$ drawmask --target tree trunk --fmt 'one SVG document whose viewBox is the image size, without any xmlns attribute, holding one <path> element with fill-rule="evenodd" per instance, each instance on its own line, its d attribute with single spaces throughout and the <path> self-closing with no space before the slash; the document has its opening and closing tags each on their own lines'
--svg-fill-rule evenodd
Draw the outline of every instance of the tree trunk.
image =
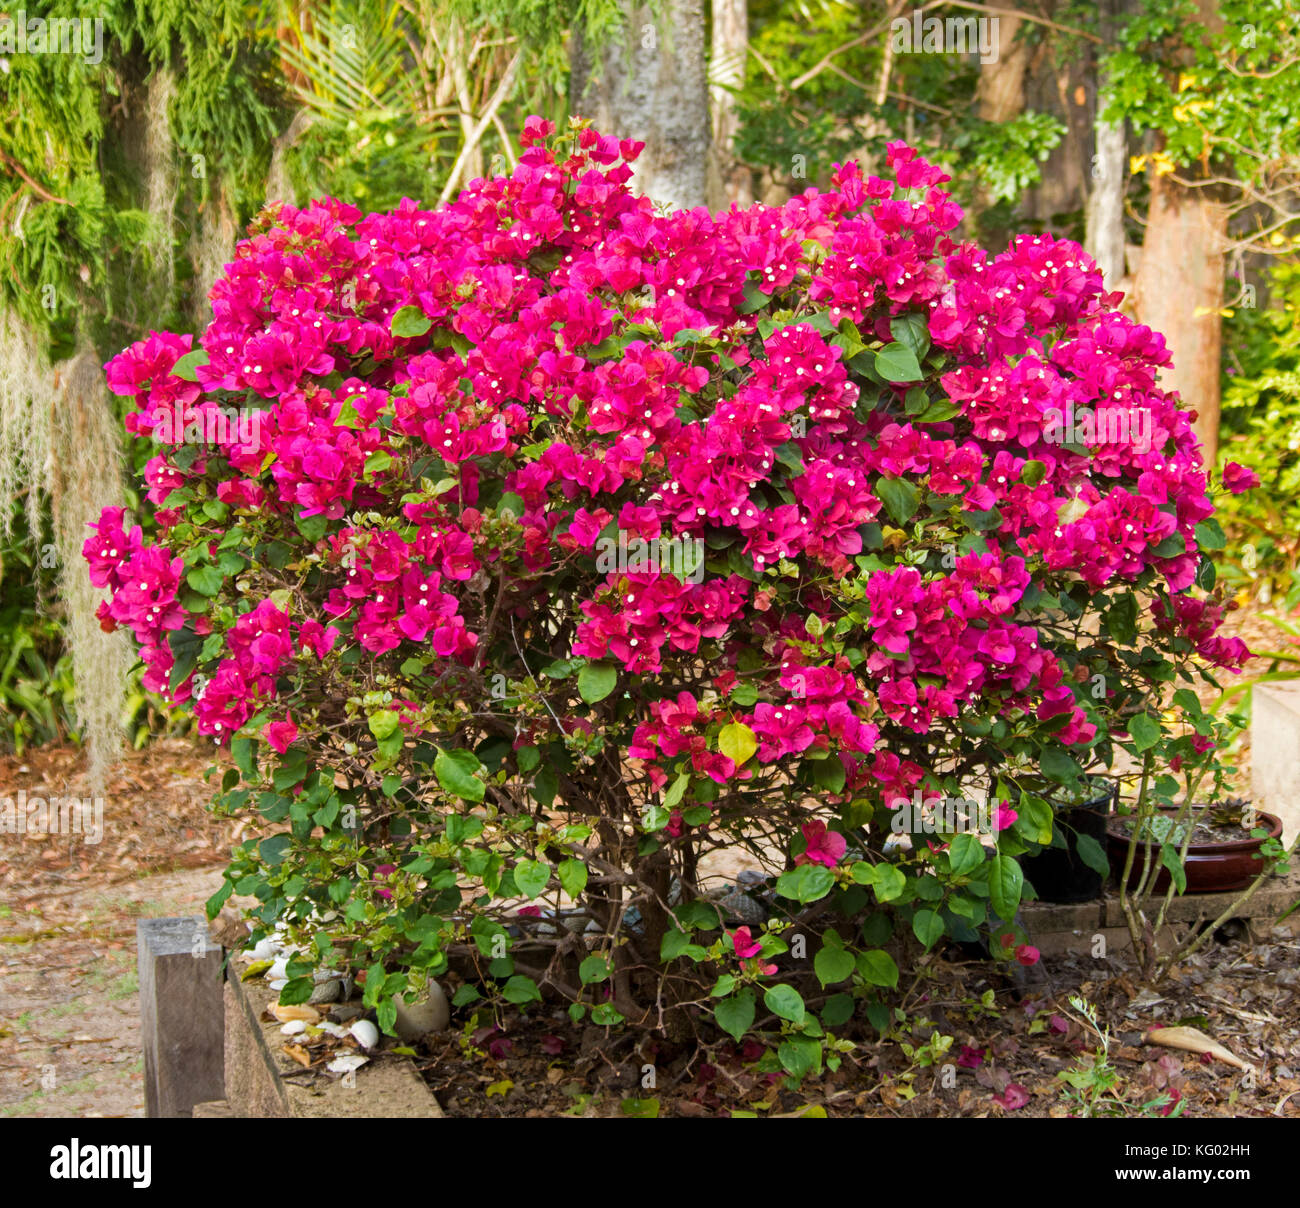
<svg viewBox="0 0 1300 1208">
<path fill-rule="evenodd" d="M 1105 124 L 1098 119 L 1092 172 L 1093 182 L 1086 218 L 1086 249 L 1101 269 L 1107 289 L 1115 290 L 1124 276 L 1125 258 L 1125 239 L 1123 206 L 1126 135 L 1123 124 L 1116 126 Z"/>
<path fill-rule="evenodd" d="M 995 60 L 981 64 L 975 92 L 975 105 L 977 116 L 987 122 L 1004 123 L 1018 116 L 1024 109 L 1026 101 L 1026 75 L 1030 60 L 1030 46 L 1015 36 L 1023 21 L 1001 13 L 998 18 L 996 45 L 998 56 Z M 981 231 L 980 217 L 993 203 L 986 186 L 977 182 L 973 188 L 970 209 L 966 217 L 966 229 L 971 237 L 978 241 L 987 233 Z"/>
<path fill-rule="evenodd" d="M 709 77 L 712 108 L 712 169 L 710 175 L 709 204 L 715 211 L 734 203 L 745 207 L 753 201 L 753 184 L 751 170 L 735 158 L 732 145 L 739 124 L 736 109 L 736 92 L 744 85 L 748 50 L 748 0 L 712 0 L 712 39 Z"/>
<path fill-rule="evenodd" d="M 1127 145 L 1124 122 L 1117 126 L 1104 122 L 1101 116 L 1108 103 L 1109 74 L 1103 62 L 1098 69 L 1095 106 L 1095 146 L 1090 175 L 1092 183 L 1086 215 L 1086 249 L 1101 269 L 1108 290 L 1116 290 L 1125 273 L 1124 176 Z M 1114 33 L 1114 17 L 1121 7 L 1120 0 L 1104 0 L 1102 8 L 1101 35 L 1108 45 Z"/>
<path fill-rule="evenodd" d="M 1031 45 L 1015 37 L 1023 21 L 1016 17 L 999 14 L 998 38 L 997 42 L 998 56 L 995 61 L 981 65 L 975 95 L 977 114 L 982 120 L 1001 123 L 1018 116 L 1025 106 L 1025 76 L 1031 53 Z"/>
<path fill-rule="evenodd" d="M 623 0 L 623 44 L 608 43 L 599 53 L 599 64 L 579 31 L 574 38 L 570 92 L 572 112 L 591 119 L 602 133 L 644 141 L 645 147 L 634 166 L 634 187 L 654 200 L 682 209 L 706 204 L 710 130 L 702 0 L 663 0 L 663 22 L 656 23 L 650 6 Z"/>
<path fill-rule="evenodd" d="M 1160 374 L 1161 387 L 1179 392 L 1186 407 L 1196 412 L 1195 430 L 1202 444 L 1206 467 L 1213 468 L 1217 453 L 1220 392 L 1221 309 L 1224 301 L 1224 252 L 1227 222 L 1226 209 L 1202 190 L 1184 188 L 1163 176 L 1153 180 L 1147 227 L 1134 289 L 1138 319 L 1164 335 L 1173 358 L 1173 366 Z"/>
<path fill-rule="evenodd" d="M 1220 403 L 1221 310 L 1224 303 L 1225 252 L 1227 221 L 1226 209 L 1210 189 L 1182 187 L 1167 177 L 1153 178 L 1147 225 L 1134 291 L 1138 319 L 1164 334 L 1175 364 L 1160 376 L 1163 388 L 1179 390 L 1185 406 L 1196 413 L 1195 431 L 1201 442 L 1207 471 L 1216 465 Z M 1197 0 L 1199 23 L 1207 33 L 1223 29 L 1216 0 Z"/>
</svg>

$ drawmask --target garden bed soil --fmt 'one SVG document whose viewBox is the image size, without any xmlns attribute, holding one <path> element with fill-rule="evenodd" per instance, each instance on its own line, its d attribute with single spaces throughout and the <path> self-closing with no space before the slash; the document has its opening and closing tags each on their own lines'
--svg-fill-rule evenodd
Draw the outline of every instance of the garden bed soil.
<svg viewBox="0 0 1300 1208">
<path fill-rule="evenodd" d="M 1194 823 L 1192 846 L 1201 846 L 1216 844 L 1239 843 L 1251 839 L 1251 830 L 1240 825 L 1211 823 L 1198 819 Z M 1124 817 L 1116 820 L 1114 824 L 1117 828 L 1122 829 L 1126 837 L 1132 835 L 1133 817 Z"/>
<path fill-rule="evenodd" d="M 1182 964 L 1159 992 L 1144 989 L 1123 958 L 1044 960 L 1037 987 L 1016 987 L 985 963 L 932 959 L 926 967 L 922 992 L 910 1005 L 912 1033 L 881 1042 L 873 1033 L 836 1071 L 809 1077 L 796 1089 L 760 1069 L 762 1045 L 724 1042 L 703 1049 L 650 1039 L 638 1046 L 601 1027 L 573 1028 L 561 1003 L 486 1019 L 469 1008 L 454 1012 L 452 1028 L 418 1046 L 417 1064 L 448 1117 L 702 1117 L 819 1115 L 853 1117 L 1027 1116 L 1061 1118 L 1078 1114 L 1059 1075 L 1085 1066 L 1098 1046 L 1068 998 L 1077 993 L 1096 1005 L 1101 1021 L 1112 1029 L 1111 1058 L 1128 1115 L 1163 1094 L 1187 1117 L 1300 1117 L 1300 939 L 1285 925 L 1265 932 L 1265 942 L 1252 946 L 1244 925 L 1230 925 L 1200 953 Z M 1227 1064 L 1143 1042 L 1149 1030 L 1180 1025 L 1199 1028 L 1258 1070 L 1252 1078 Z"/>
</svg>

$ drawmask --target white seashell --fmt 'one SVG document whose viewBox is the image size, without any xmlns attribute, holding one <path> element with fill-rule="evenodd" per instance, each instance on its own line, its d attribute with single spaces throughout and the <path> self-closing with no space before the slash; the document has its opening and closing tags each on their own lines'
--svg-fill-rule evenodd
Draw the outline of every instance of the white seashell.
<svg viewBox="0 0 1300 1208">
<path fill-rule="evenodd" d="M 306 1031 L 308 1026 L 307 1022 L 303 1020 L 293 1020 L 283 1025 L 280 1030 L 283 1035 L 292 1036 Z"/>
<path fill-rule="evenodd" d="M 264 938 L 257 943 L 247 955 L 254 960 L 275 960 L 279 951 L 279 947 L 271 938 Z"/>
<path fill-rule="evenodd" d="M 271 1014 L 282 1023 L 298 1020 L 311 1024 L 317 1023 L 322 1014 L 309 1005 L 295 1004 L 283 1005 L 275 1002 L 269 1009 Z"/>
<path fill-rule="evenodd" d="M 288 979 L 284 978 L 279 978 L 269 982 L 268 985 L 271 990 L 278 992 L 282 990 L 288 983 Z"/>
<path fill-rule="evenodd" d="M 364 1049 L 373 1049 L 379 1044 L 379 1031 L 375 1024 L 368 1020 L 362 1019 L 355 1022 L 350 1029 L 351 1034 Z"/>
<path fill-rule="evenodd" d="M 402 1040 L 414 1040 L 430 1033 L 443 1031 L 448 1026 L 450 1019 L 449 1005 L 443 989 L 435 980 L 429 979 L 426 984 L 426 994 L 413 1004 L 406 1004 L 399 995 L 395 1000 L 396 1013 L 395 1030 Z"/>
<path fill-rule="evenodd" d="M 361 1054 L 349 1054 L 336 1057 L 325 1067 L 330 1072 L 340 1074 L 347 1074 L 359 1068 L 368 1062 L 369 1058 Z"/>
<path fill-rule="evenodd" d="M 341 1039 L 345 1037 L 348 1033 L 344 1027 L 331 1021 L 322 1021 L 317 1026 L 320 1031 Z"/>
<path fill-rule="evenodd" d="M 289 962 L 289 957 L 285 956 L 279 956 L 272 964 L 266 972 L 264 976 L 269 980 L 276 980 L 287 979 L 287 965 Z"/>
</svg>

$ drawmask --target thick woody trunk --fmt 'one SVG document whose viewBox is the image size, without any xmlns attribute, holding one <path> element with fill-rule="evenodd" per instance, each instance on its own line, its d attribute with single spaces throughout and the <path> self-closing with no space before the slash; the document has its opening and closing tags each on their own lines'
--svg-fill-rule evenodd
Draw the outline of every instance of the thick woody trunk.
<svg viewBox="0 0 1300 1208">
<path fill-rule="evenodd" d="M 1099 121 L 1096 126 L 1095 152 L 1091 170 L 1092 190 L 1089 196 L 1086 220 L 1086 249 L 1101 270 L 1106 287 L 1111 290 L 1117 289 L 1125 271 L 1125 239 L 1123 206 L 1126 136 L 1123 125 L 1113 126 Z"/>
<path fill-rule="evenodd" d="M 1227 221 L 1225 208 L 1200 190 L 1186 188 L 1159 176 L 1153 182 L 1148 220 L 1134 292 L 1138 319 L 1164 335 L 1173 358 L 1173 366 L 1161 373 L 1161 387 L 1179 391 L 1185 406 L 1197 413 L 1195 428 L 1203 447 L 1206 466 L 1213 467 L 1217 453 L 1220 392 L 1221 309 L 1224 302 L 1224 251 Z"/>
<path fill-rule="evenodd" d="M 1025 108 L 1025 78 L 1031 52 L 1029 44 L 1016 38 L 1022 22 L 1018 17 L 999 14 L 997 60 L 981 65 L 975 99 L 978 116 L 986 121 L 1003 123 L 1017 116 Z"/>
<path fill-rule="evenodd" d="M 712 108 L 713 169 L 710 174 L 710 208 L 719 209 L 733 203 L 747 207 L 753 200 L 752 174 L 749 168 L 735 159 L 732 144 L 739 125 L 736 109 L 736 93 L 744 85 L 748 47 L 748 0 L 713 0 L 711 54 L 709 77 Z"/>
<path fill-rule="evenodd" d="M 1124 122 L 1115 125 L 1105 122 L 1102 116 L 1108 104 L 1109 73 L 1103 57 L 1098 65 L 1095 92 L 1094 152 L 1090 168 L 1091 189 L 1087 203 L 1085 247 L 1100 268 L 1107 288 L 1115 291 L 1125 274 L 1124 181 L 1127 146 Z M 1098 56 L 1104 56 L 1114 36 L 1116 19 L 1123 9 L 1123 0 L 1102 0 L 1100 30 L 1104 44 Z"/>
<path fill-rule="evenodd" d="M 1173 368 L 1161 374 L 1162 387 L 1179 390 L 1185 406 L 1197 413 L 1195 428 L 1202 445 L 1206 468 L 1213 469 L 1217 455 L 1220 396 L 1221 311 L 1224 301 L 1225 256 L 1227 212 L 1210 188 L 1185 187 L 1159 175 L 1153 179 L 1146 232 L 1134 290 L 1138 320 L 1163 333 L 1173 357 Z M 1198 0 L 1199 23 L 1207 33 L 1223 28 L 1215 0 Z"/>
<path fill-rule="evenodd" d="M 662 21 L 656 23 L 651 7 L 623 0 L 624 44 L 607 44 L 596 61 L 580 35 L 575 35 L 571 79 L 571 109 L 575 114 L 592 119 L 601 132 L 645 142 L 645 147 L 635 166 L 634 187 L 652 199 L 682 209 L 706 204 L 711 137 L 705 57 L 703 0 L 664 0 Z"/>
</svg>

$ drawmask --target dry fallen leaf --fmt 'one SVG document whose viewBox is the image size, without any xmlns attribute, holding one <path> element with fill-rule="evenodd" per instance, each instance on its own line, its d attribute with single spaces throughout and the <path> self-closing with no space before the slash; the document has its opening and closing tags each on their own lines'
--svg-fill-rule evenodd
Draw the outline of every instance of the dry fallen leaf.
<svg viewBox="0 0 1300 1208">
<path fill-rule="evenodd" d="M 297 1045 L 286 1044 L 281 1047 L 285 1053 L 304 1068 L 310 1068 L 312 1063 L 311 1057 L 302 1047 Z"/>
<path fill-rule="evenodd" d="M 1240 1058 L 1198 1029 L 1186 1026 L 1153 1029 L 1144 1038 L 1147 1043 L 1203 1054 L 1207 1053 L 1215 1058 L 1242 1070 L 1253 1070 L 1254 1066 Z"/>
</svg>

